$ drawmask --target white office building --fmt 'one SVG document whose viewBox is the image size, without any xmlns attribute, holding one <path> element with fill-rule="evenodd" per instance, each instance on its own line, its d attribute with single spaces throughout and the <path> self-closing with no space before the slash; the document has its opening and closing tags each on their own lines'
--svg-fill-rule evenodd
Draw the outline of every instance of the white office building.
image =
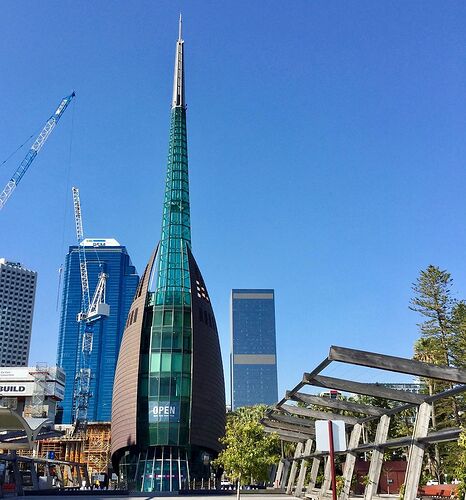
<svg viewBox="0 0 466 500">
<path fill-rule="evenodd" d="M 20 263 L 8 261 L 4 258 L 0 258 L 0 366 L 4 367 L 15 366 L 27 366 L 29 354 L 37 276 L 37 273 L 23 267 Z"/>
</svg>

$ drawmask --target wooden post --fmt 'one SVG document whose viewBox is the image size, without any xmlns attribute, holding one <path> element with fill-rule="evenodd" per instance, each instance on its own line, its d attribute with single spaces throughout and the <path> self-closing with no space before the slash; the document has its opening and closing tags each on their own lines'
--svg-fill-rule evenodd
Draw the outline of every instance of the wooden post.
<svg viewBox="0 0 466 500">
<path fill-rule="evenodd" d="M 410 446 L 405 479 L 405 485 L 404 500 L 414 500 L 416 497 L 420 478 L 425 447 L 425 444 L 419 443 L 415 441 L 418 438 L 427 436 L 432 409 L 431 405 L 427 403 L 422 403 L 418 409 L 413 434 L 413 441 Z"/>
<path fill-rule="evenodd" d="M 348 452 L 346 456 L 345 464 L 343 470 L 343 475 L 344 483 L 342 491 L 339 496 L 339 500 L 348 500 L 351 484 L 356 458 L 356 453 Z M 362 424 L 356 424 L 353 428 L 350 436 L 349 445 L 349 450 L 358 447 L 362 429 Z"/>
<path fill-rule="evenodd" d="M 279 464 L 278 464 L 275 476 L 275 479 L 273 484 L 274 488 L 279 488 L 280 486 L 281 478 L 283 471 L 284 466 L 284 462 L 283 459 L 280 459 Z"/>
<path fill-rule="evenodd" d="M 289 475 L 286 491 L 286 494 L 291 495 L 292 491 L 296 477 L 298 461 L 297 460 L 293 460 L 291 467 L 290 477 Z M 301 456 L 301 455 L 303 448 L 303 443 L 299 442 L 296 447 L 296 448 L 294 456 L 295 459 Z"/>
<path fill-rule="evenodd" d="M 306 489 L 306 493 L 311 493 L 314 488 L 315 488 L 315 484 L 316 482 L 321 460 L 318 458 L 313 458 L 311 470 L 310 475 L 310 479 Z"/>
<path fill-rule="evenodd" d="M 286 486 L 287 482 L 288 474 L 290 470 L 291 466 L 290 460 L 284 459 L 283 460 L 284 463 L 282 475 L 280 479 L 279 488 L 284 489 Z"/>
<path fill-rule="evenodd" d="M 368 476 L 368 482 L 365 489 L 364 500 L 371 500 L 376 495 L 377 491 L 383 462 L 383 450 L 377 449 L 377 448 L 372 451 Z M 390 417 L 384 414 L 380 419 L 377 427 L 374 445 L 380 444 L 386 441 L 389 429 Z"/>
<path fill-rule="evenodd" d="M 302 459 L 300 464 L 300 468 L 296 487 L 295 491 L 294 496 L 301 497 L 304 485 L 305 477 L 307 470 L 307 459 Z M 310 454 L 312 448 L 313 440 L 309 439 L 306 442 L 304 449 L 303 456 L 306 456 Z"/>
<path fill-rule="evenodd" d="M 330 489 L 331 477 L 331 462 L 329 457 L 327 455 L 326 460 L 324 474 L 324 478 L 322 484 L 319 494 L 319 500 L 323 499 L 327 494 L 328 490 Z"/>
</svg>

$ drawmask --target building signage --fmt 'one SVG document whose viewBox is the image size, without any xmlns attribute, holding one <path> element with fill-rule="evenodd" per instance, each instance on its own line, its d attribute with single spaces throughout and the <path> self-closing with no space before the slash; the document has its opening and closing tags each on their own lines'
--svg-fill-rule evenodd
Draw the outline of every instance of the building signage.
<svg viewBox="0 0 466 500">
<path fill-rule="evenodd" d="M 35 387 L 35 382 L 18 382 L 13 380 L 5 381 L 0 381 L 0 396 L 24 396 L 26 397 L 33 396 Z M 60 399 L 64 399 L 64 388 L 62 385 L 55 382 L 46 382 L 43 388 L 44 395 L 54 397 Z"/>
<path fill-rule="evenodd" d="M 33 377 L 30 372 L 31 368 L 18 368 L 0 368 L 0 385 L 6 385 L 2 382 L 6 381 L 10 382 L 14 380 L 20 380 L 22 381 L 33 380 Z"/>
<path fill-rule="evenodd" d="M 158 401 L 149 401 L 149 423 L 166 422 L 180 422 L 180 402 Z"/>
<path fill-rule="evenodd" d="M 0 396 L 11 396 L 26 395 L 25 393 L 26 389 L 26 385 L 22 385 L 18 384 L 19 385 L 0 385 Z"/>
<path fill-rule="evenodd" d="M 80 246 L 91 247 L 99 247 L 116 246 L 120 246 L 120 243 L 116 240 L 112 238 L 99 238 L 101 239 L 93 238 L 85 238 L 80 244 Z"/>
<path fill-rule="evenodd" d="M 41 391 L 42 390 L 45 396 L 50 396 L 59 399 L 64 399 L 64 384 L 65 376 L 63 370 L 57 367 L 44 368 L 43 375 L 45 376 L 45 380 L 41 389 L 36 386 L 35 374 L 39 371 L 37 367 L 21 367 L 3 368 L 0 368 L 0 396 L 23 396 L 28 397 L 34 395 L 34 389 Z"/>
</svg>

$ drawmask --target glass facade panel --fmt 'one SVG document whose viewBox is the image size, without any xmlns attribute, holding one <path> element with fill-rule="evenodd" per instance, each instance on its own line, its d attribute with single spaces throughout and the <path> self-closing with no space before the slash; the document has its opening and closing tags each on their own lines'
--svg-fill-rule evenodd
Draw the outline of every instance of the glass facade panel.
<svg viewBox="0 0 466 500">
<path fill-rule="evenodd" d="M 90 293 L 95 290 L 102 269 L 108 274 L 107 284 L 106 301 L 110 307 L 110 316 L 94 321 L 93 348 L 90 356 L 91 380 L 91 392 L 94 396 L 89 400 L 88 417 L 89 421 L 111 421 L 112 396 L 115 370 L 122 336 L 128 318 L 128 314 L 139 280 L 137 273 L 124 246 L 86 246 L 86 255 Z M 81 341 L 76 317 L 82 308 L 81 302 L 82 298 L 78 246 L 71 246 L 66 257 L 63 279 L 63 290 L 61 302 L 57 364 L 66 371 L 65 399 L 58 406 L 63 408 L 62 423 L 73 423 L 73 406 L 76 378 L 81 366 Z M 114 239 L 109 241 L 117 243 Z"/>
<path fill-rule="evenodd" d="M 232 328 L 231 377 L 231 398 L 233 410 L 242 406 L 250 406 L 261 403 L 270 405 L 278 401 L 278 390 L 277 377 L 274 290 L 270 289 L 233 289 L 232 293 L 231 306 Z"/>
<path fill-rule="evenodd" d="M 155 272 L 154 311 L 148 350 L 151 354 L 150 363 L 147 367 L 149 386 L 147 403 L 149 418 L 149 445 L 173 444 L 186 445 L 190 421 L 191 355 L 191 288 L 188 259 L 188 248 L 191 244 L 190 227 L 185 107 L 172 108 L 169 153 L 162 225 L 162 232 Z"/>
</svg>

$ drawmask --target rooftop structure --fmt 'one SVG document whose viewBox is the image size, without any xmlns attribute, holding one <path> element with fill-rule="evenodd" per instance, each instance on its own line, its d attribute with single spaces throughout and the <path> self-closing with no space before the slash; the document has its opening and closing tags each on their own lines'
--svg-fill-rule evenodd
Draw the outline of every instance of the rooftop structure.
<svg viewBox="0 0 466 500">
<path fill-rule="evenodd" d="M 112 415 L 112 461 L 119 471 L 121 485 L 131 490 L 146 491 L 175 491 L 188 488 L 192 480 L 208 479 L 210 472 L 209 462 L 220 450 L 219 437 L 223 435 L 225 423 L 225 400 L 223 371 L 216 323 L 209 295 L 205 283 L 192 253 L 189 193 L 185 96 L 184 89 L 184 42 L 181 36 L 181 19 L 176 51 L 169 148 L 160 242 L 150 258 L 129 313 L 116 370 Z"/>
</svg>

